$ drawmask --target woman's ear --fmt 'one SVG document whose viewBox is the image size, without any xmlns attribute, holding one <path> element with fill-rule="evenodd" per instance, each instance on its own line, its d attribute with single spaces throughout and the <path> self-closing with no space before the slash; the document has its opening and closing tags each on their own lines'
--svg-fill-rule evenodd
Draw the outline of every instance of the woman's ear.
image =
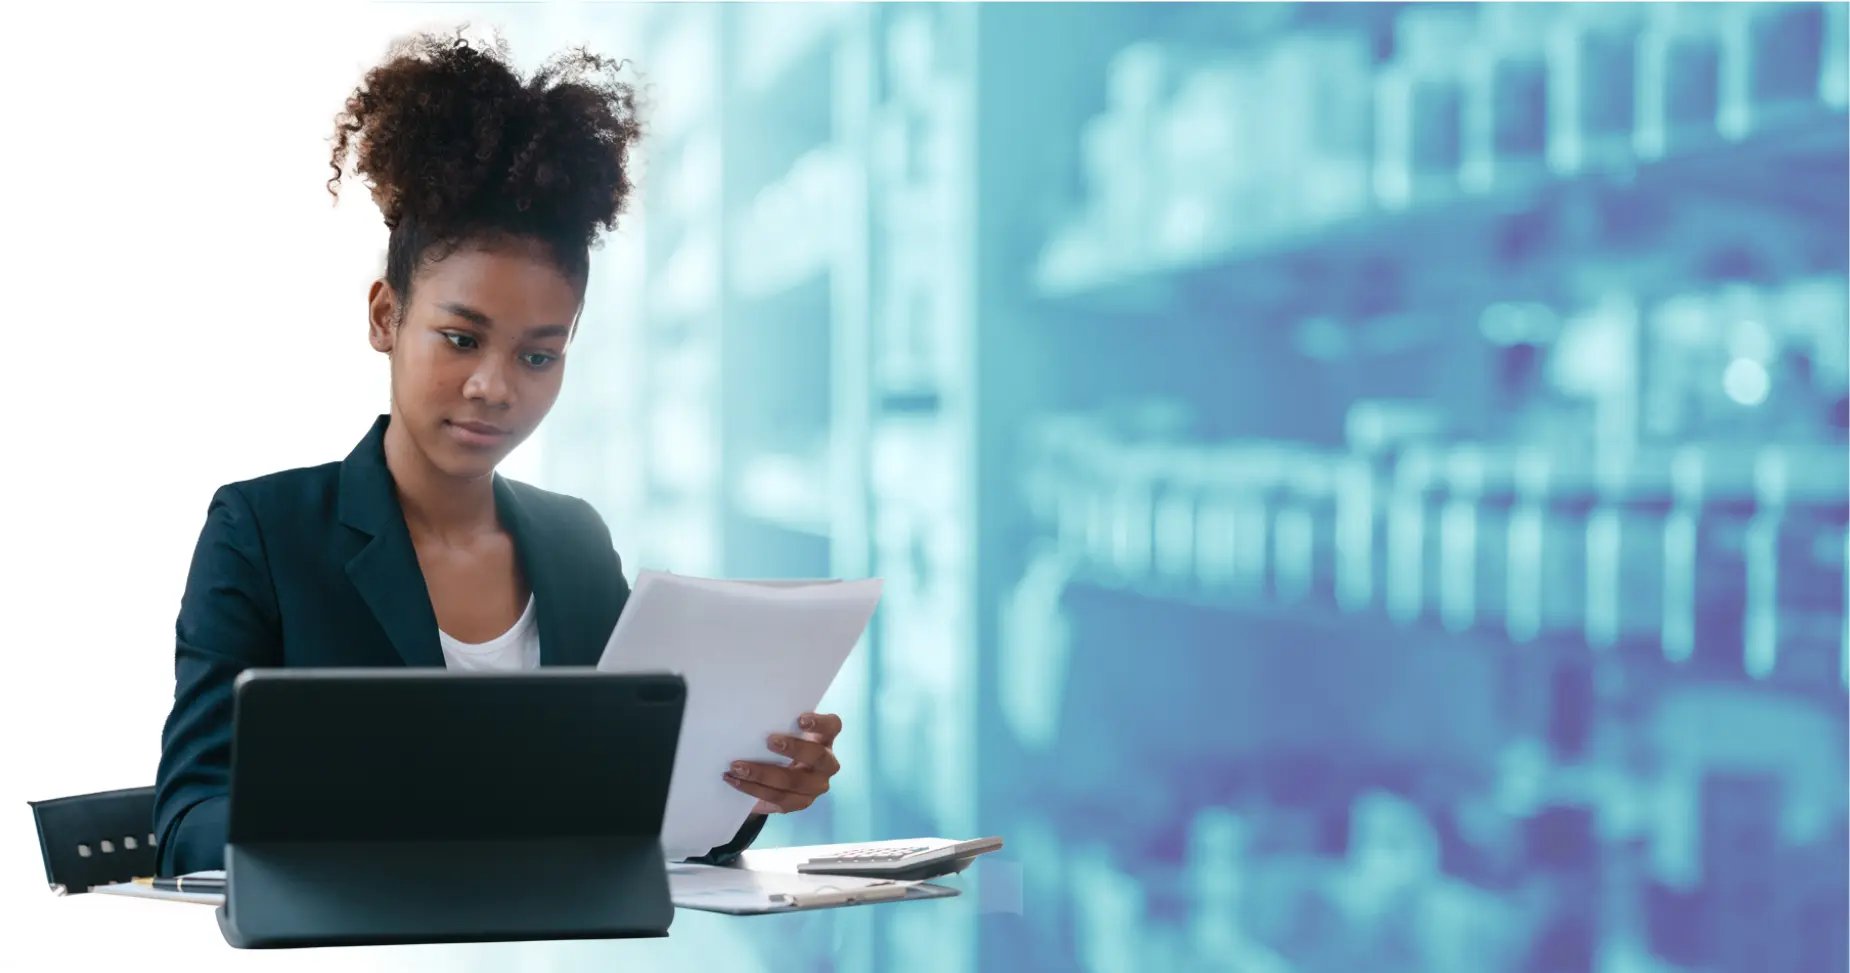
<svg viewBox="0 0 1850 973">
<path fill-rule="evenodd" d="M 399 316 L 398 301 L 392 288 L 381 278 L 371 284 L 368 300 L 369 342 L 375 350 L 389 355 L 394 347 L 396 326 Z"/>
</svg>

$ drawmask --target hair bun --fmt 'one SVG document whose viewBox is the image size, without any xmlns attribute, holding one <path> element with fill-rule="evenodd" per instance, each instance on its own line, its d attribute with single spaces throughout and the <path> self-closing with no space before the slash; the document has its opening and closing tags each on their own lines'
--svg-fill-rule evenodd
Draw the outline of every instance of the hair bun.
<svg viewBox="0 0 1850 973">
<path fill-rule="evenodd" d="M 458 30 L 454 37 L 423 33 L 394 43 L 385 61 L 369 71 L 336 120 L 328 190 L 337 197 L 343 170 L 363 176 L 389 228 L 415 221 L 425 232 L 454 233 L 477 229 L 536 234 L 551 240 L 590 245 L 600 228 L 612 229 L 633 188 L 626 169 L 629 149 L 641 137 L 635 89 L 615 77 L 623 66 L 578 47 L 556 56 L 524 83 L 507 62 L 506 43 L 498 38 L 488 47 L 473 46 Z"/>
</svg>

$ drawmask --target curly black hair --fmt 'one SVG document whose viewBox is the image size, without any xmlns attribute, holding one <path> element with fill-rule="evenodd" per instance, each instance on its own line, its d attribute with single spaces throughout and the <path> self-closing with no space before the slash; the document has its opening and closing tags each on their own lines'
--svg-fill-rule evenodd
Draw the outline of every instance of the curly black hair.
<svg viewBox="0 0 1850 973">
<path fill-rule="evenodd" d="M 524 83 L 507 62 L 506 42 L 497 37 L 486 50 L 463 38 L 464 27 L 451 36 L 425 33 L 395 41 L 384 61 L 370 70 L 336 119 L 327 189 L 337 202 L 344 163 L 353 155 L 348 173 L 363 176 L 390 229 L 385 276 L 404 306 L 419 261 L 440 260 L 464 242 L 520 238 L 540 241 L 567 276 L 582 282 L 588 276 L 589 252 L 601 229 L 613 229 L 632 192 L 628 153 L 641 136 L 636 88 L 615 78 L 625 65 L 577 47 L 557 54 Z"/>
</svg>

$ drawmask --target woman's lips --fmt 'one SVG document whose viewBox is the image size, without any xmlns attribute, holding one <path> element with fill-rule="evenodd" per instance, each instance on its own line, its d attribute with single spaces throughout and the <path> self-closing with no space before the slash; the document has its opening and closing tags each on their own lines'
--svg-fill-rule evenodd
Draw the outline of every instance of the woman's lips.
<svg viewBox="0 0 1850 973">
<path fill-rule="evenodd" d="M 481 423 L 473 422 L 460 423 L 446 420 L 445 427 L 460 444 L 473 448 L 485 448 L 500 445 L 508 436 L 507 432 L 496 427 Z"/>
</svg>

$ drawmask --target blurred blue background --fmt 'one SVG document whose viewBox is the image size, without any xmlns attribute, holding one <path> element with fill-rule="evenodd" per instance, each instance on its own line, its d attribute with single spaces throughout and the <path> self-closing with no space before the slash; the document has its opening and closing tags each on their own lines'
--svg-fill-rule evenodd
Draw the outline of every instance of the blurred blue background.
<svg viewBox="0 0 1850 973">
<path fill-rule="evenodd" d="M 626 565 L 730 576 L 882 576 L 887 595 L 830 703 L 848 719 L 841 782 L 824 805 L 773 824 L 767 843 L 1001 833 L 1009 848 L 974 871 L 966 906 L 856 909 L 805 924 L 739 926 L 764 969 L 1819 973 L 1846 969 L 1846 145 L 1846 5 L 1779 4 L 677 5 L 624 9 L 626 50 L 653 86 L 633 260 L 597 279 L 587 326 L 544 445 L 546 483 L 591 499 L 611 523 Z"/>
</svg>

